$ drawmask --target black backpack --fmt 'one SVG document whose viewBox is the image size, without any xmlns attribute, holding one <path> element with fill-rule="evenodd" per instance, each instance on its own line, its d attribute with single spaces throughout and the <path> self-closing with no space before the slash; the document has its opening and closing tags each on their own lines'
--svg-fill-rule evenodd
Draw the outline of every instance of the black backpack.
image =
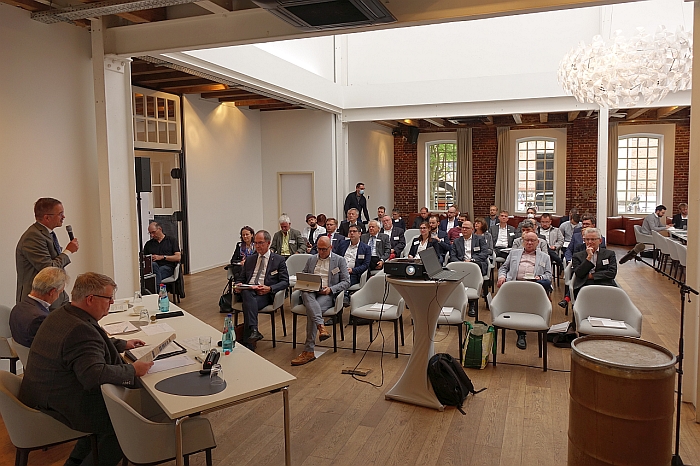
<svg viewBox="0 0 700 466">
<path fill-rule="evenodd" d="M 475 391 L 473 384 L 457 360 L 447 353 L 437 353 L 429 360 L 428 369 L 428 375 L 434 391 L 440 403 L 450 406 L 455 406 L 463 415 L 467 414 L 462 410 L 463 403 L 469 393 L 476 394 L 486 389 Z"/>
</svg>

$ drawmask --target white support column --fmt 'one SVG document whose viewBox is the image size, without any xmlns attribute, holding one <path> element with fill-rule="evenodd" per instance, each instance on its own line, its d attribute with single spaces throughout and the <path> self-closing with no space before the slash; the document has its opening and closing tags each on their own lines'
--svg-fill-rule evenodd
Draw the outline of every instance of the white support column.
<svg viewBox="0 0 700 466">
<path fill-rule="evenodd" d="M 352 190 L 349 186 L 348 136 L 348 124 L 342 121 L 341 115 L 335 115 L 334 136 L 335 145 L 334 170 L 336 174 L 334 182 L 334 204 L 337 210 L 335 215 L 339 223 L 346 219 L 343 214 L 343 205 L 346 194 Z M 348 45 L 346 35 L 335 35 L 334 40 L 335 62 L 335 82 L 341 86 L 347 86 L 347 67 Z"/>
<path fill-rule="evenodd" d="M 607 224 L 607 199 L 608 159 L 608 136 L 609 114 L 609 109 L 604 107 L 599 107 L 598 132 L 597 177 L 597 201 L 596 216 L 597 222 L 596 226 L 600 229 L 603 235 L 605 235 Z"/>
<path fill-rule="evenodd" d="M 119 286 L 119 298 L 133 295 L 134 290 L 139 289 L 138 246 L 132 117 L 131 100 L 130 59 L 104 57 L 103 26 L 101 19 L 91 21 L 92 55 L 96 118 L 99 198 L 99 219 L 101 230 L 101 243 L 102 273 L 111 276 Z"/>
</svg>

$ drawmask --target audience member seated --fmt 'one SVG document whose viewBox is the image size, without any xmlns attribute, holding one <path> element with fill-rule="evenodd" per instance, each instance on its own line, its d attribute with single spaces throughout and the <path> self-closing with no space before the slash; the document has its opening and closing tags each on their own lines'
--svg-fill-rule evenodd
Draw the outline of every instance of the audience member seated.
<svg viewBox="0 0 700 466">
<path fill-rule="evenodd" d="M 251 256 L 255 251 L 255 247 L 253 239 L 255 233 L 251 226 L 244 226 L 240 231 L 240 240 L 237 244 L 230 263 L 231 270 L 234 282 L 239 282 L 241 279 L 241 273 L 246 257 Z"/>
<path fill-rule="evenodd" d="M 322 237 L 326 237 L 330 239 L 332 247 L 333 252 L 337 253 L 336 249 L 341 242 L 346 239 L 336 231 L 337 227 L 337 220 L 332 217 L 326 219 L 326 231 Z M 313 254 L 317 254 L 317 245 L 315 244 L 309 253 Z"/>
<path fill-rule="evenodd" d="M 488 231 L 491 227 L 496 226 L 500 223 L 499 216 L 499 210 L 497 206 L 495 205 L 491 205 L 489 209 L 489 215 L 485 220 L 487 223 L 487 229 Z"/>
<path fill-rule="evenodd" d="M 568 220 L 561 223 L 559 228 L 562 233 L 565 243 L 569 243 L 571 241 L 574 230 L 579 226 L 580 216 L 576 208 L 572 208 L 570 211 L 569 218 Z"/>
<path fill-rule="evenodd" d="M 427 207 L 422 207 L 419 212 L 419 216 L 414 220 L 412 227 L 414 229 L 419 229 L 421 224 L 428 221 L 430 216 L 429 211 Z"/>
<path fill-rule="evenodd" d="M 163 279 L 172 276 L 177 265 L 181 259 L 181 254 L 177 240 L 164 234 L 162 228 L 161 224 L 155 221 L 150 221 L 148 228 L 148 232 L 151 239 L 145 243 L 143 250 L 144 255 L 152 255 L 153 265 L 152 264 L 153 272 L 156 276 L 156 285 L 159 287 Z"/>
<path fill-rule="evenodd" d="M 406 223 L 402 218 L 400 214 L 400 210 L 396 208 L 395 207 L 392 211 L 392 223 L 393 223 L 395 227 L 397 227 L 401 229 L 405 232 L 407 228 Z"/>
<path fill-rule="evenodd" d="M 552 290 L 551 283 L 552 279 L 551 262 L 548 253 L 537 249 L 539 239 L 534 232 L 526 231 L 522 236 L 524 245 L 524 249 L 513 249 L 508 256 L 503 264 L 499 269 L 497 285 L 499 288 L 505 281 L 523 280 L 534 281 L 542 285 L 549 294 Z M 526 334 L 522 331 L 517 331 L 518 336 L 516 346 L 520 349 L 526 349 Z"/>
<path fill-rule="evenodd" d="M 391 241 L 389 236 L 383 233 L 380 233 L 380 224 L 375 220 L 371 220 L 368 224 L 369 232 L 361 235 L 361 241 L 371 247 L 371 255 L 370 264 L 368 270 L 368 279 L 372 271 L 378 270 L 382 270 L 385 261 L 388 260 L 391 253 Z"/>
<path fill-rule="evenodd" d="M 413 239 L 407 257 L 412 258 L 418 257 L 418 253 L 432 246 L 436 251 L 441 263 L 443 263 L 443 250 L 441 246 L 441 242 L 436 238 L 433 238 L 430 233 L 430 226 L 427 222 L 423 222 L 419 228 L 420 232 L 418 236 Z"/>
<path fill-rule="evenodd" d="M 122 360 L 120 352 L 146 344 L 139 339 L 125 340 L 109 338 L 97 322 L 108 314 L 117 286 L 111 278 L 97 273 L 85 273 L 77 277 L 72 292 L 71 302 L 51 312 L 39 328 L 32 344 L 20 389 L 19 400 L 29 407 L 40 410 L 75 430 L 95 434 L 99 456 L 99 464 L 113 466 L 122 461 L 123 456 L 100 390 L 101 384 L 108 384 L 136 388 L 140 377 L 144 376 L 154 363 L 137 361 L 129 365 Z M 77 441 L 65 465 L 92 465 L 91 437 L 82 437 Z"/>
<path fill-rule="evenodd" d="M 383 229 L 380 231 L 390 238 L 390 258 L 399 257 L 406 246 L 405 241 L 404 230 L 394 225 L 391 216 L 385 215 L 382 220 Z"/>
<path fill-rule="evenodd" d="M 306 250 L 308 251 L 312 249 L 319 237 L 326 233 L 326 229 L 323 227 L 318 225 L 316 216 L 313 214 L 307 214 L 306 219 L 307 226 L 304 229 L 301 234 L 306 240 Z"/>
<path fill-rule="evenodd" d="M 338 232 L 343 236 L 348 237 L 349 230 L 350 226 L 357 226 L 360 233 L 365 233 L 366 231 L 365 225 L 361 222 L 358 221 L 359 210 L 352 208 L 347 212 L 347 220 L 341 222 Z"/>
<path fill-rule="evenodd" d="M 523 233 L 527 232 L 531 232 L 535 233 L 539 240 L 537 247 L 537 249 L 543 252 L 548 253 L 548 249 L 547 242 L 542 236 L 536 234 L 537 225 L 535 221 L 531 219 L 526 219 L 520 223 L 520 228 Z M 515 249 L 523 249 L 524 245 L 523 239 L 521 235 L 513 241 L 512 248 Z"/>
<path fill-rule="evenodd" d="M 322 213 L 317 215 L 317 225 L 325 228 L 326 225 L 327 217 L 325 214 Z"/>
<path fill-rule="evenodd" d="M 655 212 L 650 214 L 645 217 L 641 227 L 641 232 L 647 235 L 651 235 L 651 231 L 655 231 L 659 232 L 667 230 L 668 227 L 663 223 L 661 219 L 665 216 L 666 208 L 664 205 L 659 205 L 655 208 Z"/>
<path fill-rule="evenodd" d="M 515 237 L 515 228 L 508 224 L 509 213 L 505 209 L 499 213 L 499 224 L 490 228 L 489 231 L 490 232 L 494 242 L 494 249 L 498 257 L 506 258 L 509 252 L 502 249 L 512 248 Z"/>
<path fill-rule="evenodd" d="M 672 221 L 674 228 L 679 229 L 687 229 L 688 208 L 688 204 L 684 203 L 680 203 L 678 206 L 679 212 L 673 216 Z"/>
<path fill-rule="evenodd" d="M 449 229 L 447 232 L 447 235 L 449 243 L 452 244 L 456 238 L 461 237 L 462 233 L 461 225 L 466 221 L 468 221 L 468 214 L 464 213 L 464 214 L 459 213 L 459 225 Z"/>
<path fill-rule="evenodd" d="M 439 241 L 439 245 L 441 252 L 439 254 L 441 261 L 449 254 L 450 248 L 450 243 L 447 236 L 447 233 L 439 229 L 439 223 L 440 221 L 438 215 L 432 215 L 429 219 L 430 235 Z"/>
<path fill-rule="evenodd" d="M 527 220 L 531 220 L 536 223 L 535 224 L 535 229 L 537 226 L 537 222 L 535 218 L 537 212 L 536 207 L 532 206 L 531 206 L 526 209 L 526 219 L 520 222 L 517 227 L 516 230 L 516 236 L 519 236 L 518 237 L 522 235 L 522 224 Z"/>
<path fill-rule="evenodd" d="M 456 206 L 453 205 L 448 208 L 447 213 L 447 218 L 443 219 L 439 224 L 439 229 L 447 233 L 450 229 L 461 226 L 461 222 L 458 218 L 458 212 Z"/>
<path fill-rule="evenodd" d="M 368 245 L 360 241 L 360 232 L 357 225 L 354 225 L 349 228 L 349 237 L 338 243 L 337 250 L 337 254 L 344 257 L 350 276 L 351 286 L 359 283 L 361 275 L 369 269 L 371 258 L 371 250 Z"/>
<path fill-rule="evenodd" d="M 586 247 L 584 251 L 576 252 L 573 257 L 572 264 L 573 272 L 577 279 L 574 282 L 574 298 L 578 295 L 579 290 L 584 286 L 595 284 L 596 285 L 616 286 L 615 280 L 617 269 L 617 263 L 614 251 L 605 248 L 601 248 L 601 233 L 599 229 L 591 227 L 585 230 L 583 235 Z"/>
<path fill-rule="evenodd" d="M 338 295 L 350 287 L 350 277 L 346 261 L 343 257 L 331 252 L 331 242 L 329 238 L 321 235 L 316 245 L 318 255 L 310 256 L 302 272 L 321 275 L 322 287 L 320 291 L 316 292 L 301 291 L 301 297 L 307 312 L 306 340 L 303 352 L 290 362 L 294 366 L 302 365 L 315 360 L 315 341 L 317 333 L 321 342 L 331 337 L 324 324 L 323 312 L 334 306 Z"/>
<path fill-rule="evenodd" d="M 270 246 L 273 252 L 281 256 L 286 260 L 290 256 L 299 253 L 306 253 L 307 249 L 307 241 L 298 230 L 291 228 L 291 220 L 284 212 L 279 219 L 280 230 L 275 233 Z"/>
<path fill-rule="evenodd" d="M 596 219 L 592 215 L 584 214 L 581 220 L 581 229 L 577 229 L 574 233 L 571 241 L 565 252 L 565 259 L 568 263 L 572 260 L 574 253 L 578 252 L 584 249 L 583 231 L 588 228 L 595 227 L 596 225 Z M 606 247 L 605 237 L 602 237 L 602 247 Z"/>
<path fill-rule="evenodd" d="M 357 210 L 357 214 L 361 223 L 366 223 L 370 219 L 367 207 L 367 200 L 364 195 L 365 187 L 364 183 L 360 182 L 356 184 L 356 191 L 348 194 L 344 203 L 344 213 L 347 217 L 349 211 L 353 208 Z M 361 218 L 363 212 L 366 220 L 363 222 Z"/>
<path fill-rule="evenodd" d="M 236 291 L 241 294 L 244 319 L 244 329 L 243 344 L 254 351 L 254 343 L 264 338 L 258 331 L 258 311 L 273 303 L 274 295 L 279 291 L 289 287 L 289 277 L 284 257 L 273 252 L 270 245 L 271 240 L 269 232 L 260 229 L 255 236 L 255 245 L 256 253 L 248 258 L 245 262 L 243 269 L 241 282 L 236 284 Z M 251 285 L 251 287 L 241 288 L 241 284 Z M 288 217 L 285 221 L 289 229 Z"/>
<path fill-rule="evenodd" d="M 547 243 L 549 255 L 552 260 L 560 269 L 563 269 L 563 263 L 560 254 L 561 248 L 564 242 L 563 235 L 559 228 L 552 226 L 551 214 L 547 213 L 543 213 L 540 219 L 540 225 L 538 231 L 537 229 L 538 236 L 543 237 Z"/>
<path fill-rule="evenodd" d="M 377 209 L 377 217 L 373 220 L 377 220 L 381 224 L 383 218 L 386 213 L 386 208 L 383 206 L 379 206 Z"/>
<path fill-rule="evenodd" d="M 33 279 L 31 292 L 15 305 L 10 314 L 9 323 L 13 341 L 29 349 L 40 326 L 49 313 L 49 308 L 63 292 L 67 283 L 68 277 L 64 269 L 56 267 L 45 267 Z"/>
<path fill-rule="evenodd" d="M 488 248 L 488 255 L 491 256 L 493 252 L 493 238 L 491 234 L 488 230 L 487 221 L 480 217 L 477 217 L 474 222 L 474 234 L 478 235 L 483 236 L 487 244 Z"/>
<path fill-rule="evenodd" d="M 462 236 L 456 239 L 451 246 L 449 262 L 475 262 L 481 269 L 482 275 L 486 275 L 488 269 L 488 265 L 487 261 L 489 256 L 488 250 L 488 246 L 484 237 L 474 234 L 474 230 L 471 221 L 465 221 L 461 226 L 462 232 Z"/>
</svg>

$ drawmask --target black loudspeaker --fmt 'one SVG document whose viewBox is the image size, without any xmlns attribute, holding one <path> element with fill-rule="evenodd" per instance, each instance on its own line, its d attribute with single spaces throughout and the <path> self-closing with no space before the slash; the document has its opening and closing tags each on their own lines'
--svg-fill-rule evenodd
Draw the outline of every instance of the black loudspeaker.
<svg viewBox="0 0 700 466">
<path fill-rule="evenodd" d="M 135 160 L 136 189 L 137 192 L 152 192 L 151 179 L 150 157 L 136 157 Z"/>
<path fill-rule="evenodd" d="M 419 134 L 419 129 L 415 127 L 409 127 L 409 135 L 408 142 L 411 144 L 417 144 L 417 142 Z"/>
</svg>

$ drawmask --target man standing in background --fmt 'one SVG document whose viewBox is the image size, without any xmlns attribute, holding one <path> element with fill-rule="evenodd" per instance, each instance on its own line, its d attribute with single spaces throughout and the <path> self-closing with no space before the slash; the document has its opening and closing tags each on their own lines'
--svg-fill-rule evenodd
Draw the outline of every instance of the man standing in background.
<svg viewBox="0 0 700 466">
<path fill-rule="evenodd" d="M 352 208 L 357 209 L 359 222 L 367 223 L 370 219 L 367 207 L 367 200 L 364 195 L 364 190 L 365 188 L 364 183 L 356 183 L 356 191 L 348 194 L 344 203 L 344 213 L 347 217 L 347 212 Z M 363 212 L 365 217 L 364 222 L 362 219 Z"/>
</svg>

